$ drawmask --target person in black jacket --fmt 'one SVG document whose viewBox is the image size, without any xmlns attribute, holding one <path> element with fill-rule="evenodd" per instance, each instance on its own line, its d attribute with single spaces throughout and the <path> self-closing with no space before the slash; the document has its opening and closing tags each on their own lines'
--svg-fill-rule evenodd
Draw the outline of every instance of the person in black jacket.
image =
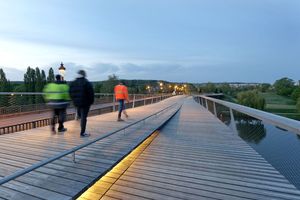
<svg viewBox="0 0 300 200">
<path fill-rule="evenodd" d="M 87 137 L 91 135 L 85 132 L 87 127 L 86 126 L 88 113 L 91 105 L 93 104 L 94 100 L 94 92 L 92 84 L 86 79 L 86 74 L 84 70 L 80 70 L 79 72 L 78 70 L 78 78 L 76 78 L 76 80 L 71 83 L 70 88 L 70 95 L 72 100 L 74 104 L 77 108 L 79 116 L 81 120 L 81 129 L 80 136 L 83 137 Z"/>
</svg>

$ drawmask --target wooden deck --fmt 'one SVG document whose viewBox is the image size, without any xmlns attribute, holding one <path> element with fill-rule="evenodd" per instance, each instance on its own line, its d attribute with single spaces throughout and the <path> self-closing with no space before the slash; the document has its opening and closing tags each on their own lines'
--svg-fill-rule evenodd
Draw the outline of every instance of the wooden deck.
<svg viewBox="0 0 300 200">
<path fill-rule="evenodd" d="M 194 102 L 190 97 L 185 102 L 181 110 L 160 132 L 157 136 L 153 135 L 153 141 L 149 141 L 123 161 L 82 195 L 79 199 L 84 200 L 101 199 L 193 199 L 197 200 L 202 199 L 226 199 L 230 200 L 247 199 L 278 199 L 293 200 L 300 199 L 300 192 L 291 184 L 263 158 L 232 131 L 232 130 L 222 123 L 209 112 Z"/>
<path fill-rule="evenodd" d="M 75 197 L 91 185 L 96 180 L 110 169 L 121 159 L 131 151 L 133 147 L 139 144 L 153 132 L 153 128 L 169 117 L 175 111 L 172 109 L 163 113 L 152 119 L 147 120 L 146 123 L 141 123 L 83 149 L 76 153 L 76 163 L 73 163 L 71 156 L 65 157 L 44 166 L 14 180 L 0 186 L 0 199 L 15 200 L 47 199 L 58 200 L 71 199 Z M 88 119 L 87 131 L 93 134 L 88 138 L 80 138 L 79 134 L 80 126 L 78 121 L 65 122 L 65 127 L 69 129 L 66 133 L 62 134 L 51 135 L 49 127 L 43 127 L 20 132 L 16 133 L 1 135 L 0 156 L 0 177 L 6 176 L 19 170 L 30 166 L 38 162 L 58 154 L 64 151 L 112 131 L 116 130 L 158 111 L 176 102 L 181 102 L 184 97 L 173 97 L 157 103 L 128 110 L 130 118 L 124 122 L 116 122 L 117 113 L 110 113 L 98 116 L 90 117 Z"/>
<path fill-rule="evenodd" d="M 0 135 L 10 133 L 17 132 L 34 128 L 39 127 L 50 125 L 50 121 L 52 116 L 52 112 L 51 109 L 46 109 L 42 110 L 38 110 L 30 112 L 25 112 L 10 114 L 0 114 Z M 158 102 L 162 100 L 170 97 L 170 95 L 160 95 L 162 96 L 145 97 L 132 100 L 128 103 L 126 103 L 126 107 L 130 108 L 135 107 L 142 106 Z M 97 103 L 92 105 L 90 109 L 89 116 L 93 116 L 106 113 L 111 112 L 118 107 L 117 103 L 102 103 L 97 102 Z M 66 119 L 67 121 L 75 119 L 75 107 L 70 107 L 66 110 L 67 114 Z"/>
</svg>

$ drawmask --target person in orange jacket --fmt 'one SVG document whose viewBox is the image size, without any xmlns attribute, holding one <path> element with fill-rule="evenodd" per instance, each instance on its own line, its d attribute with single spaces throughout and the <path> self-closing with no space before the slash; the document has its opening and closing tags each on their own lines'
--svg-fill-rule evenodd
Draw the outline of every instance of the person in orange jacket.
<svg viewBox="0 0 300 200">
<path fill-rule="evenodd" d="M 123 121 L 123 119 L 121 119 L 121 116 L 122 110 L 127 119 L 128 117 L 128 115 L 125 109 L 125 105 L 124 101 L 126 100 L 128 104 L 129 102 L 128 91 L 126 86 L 121 82 L 119 82 L 119 84 L 114 87 L 115 99 L 119 102 L 118 117 L 117 121 Z"/>
</svg>

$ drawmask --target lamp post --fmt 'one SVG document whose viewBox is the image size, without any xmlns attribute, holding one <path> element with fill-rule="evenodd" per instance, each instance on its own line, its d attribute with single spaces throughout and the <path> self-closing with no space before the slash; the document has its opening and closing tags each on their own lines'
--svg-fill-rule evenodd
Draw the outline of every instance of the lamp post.
<svg viewBox="0 0 300 200">
<path fill-rule="evenodd" d="M 160 89 L 160 90 L 163 94 L 164 90 L 163 92 L 164 87 L 163 89 L 163 83 L 161 82 L 159 83 Z"/>
<path fill-rule="evenodd" d="M 150 95 L 151 87 L 149 85 L 145 88 L 148 90 L 148 91 Z"/>
<path fill-rule="evenodd" d="M 65 69 L 64 65 L 62 61 L 59 68 L 59 73 L 62 77 L 63 81 L 64 79 L 65 73 L 66 67 Z"/>
</svg>

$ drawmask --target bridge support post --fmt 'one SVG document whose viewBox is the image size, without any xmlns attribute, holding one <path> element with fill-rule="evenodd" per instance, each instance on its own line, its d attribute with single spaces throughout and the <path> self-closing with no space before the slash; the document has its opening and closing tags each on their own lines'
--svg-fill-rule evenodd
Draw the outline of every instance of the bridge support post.
<svg viewBox="0 0 300 200">
<path fill-rule="evenodd" d="M 135 95 L 135 93 L 133 97 L 133 101 L 132 108 L 136 107 L 135 106 L 135 97 L 136 99 Z"/>
<path fill-rule="evenodd" d="M 76 107 L 75 108 L 75 120 L 78 120 L 78 111 Z"/>
<path fill-rule="evenodd" d="M 113 111 L 114 113 L 116 108 L 115 107 L 115 102 L 116 104 L 115 99 L 115 95 L 113 95 Z"/>
<path fill-rule="evenodd" d="M 232 128 L 235 133 L 237 133 L 237 130 L 234 117 L 233 112 L 233 111 L 230 107 L 230 116 L 231 122 L 230 120 L 231 126 Z"/>
<path fill-rule="evenodd" d="M 75 163 L 76 162 L 75 157 L 75 152 L 73 152 L 72 155 L 72 161 Z"/>
<path fill-rule="evenodd" d="M 217 118 L 217 116 L 216 103 L 214 101 L 213 103 L 214 110 L 214 114 Z"/>
</svg>

